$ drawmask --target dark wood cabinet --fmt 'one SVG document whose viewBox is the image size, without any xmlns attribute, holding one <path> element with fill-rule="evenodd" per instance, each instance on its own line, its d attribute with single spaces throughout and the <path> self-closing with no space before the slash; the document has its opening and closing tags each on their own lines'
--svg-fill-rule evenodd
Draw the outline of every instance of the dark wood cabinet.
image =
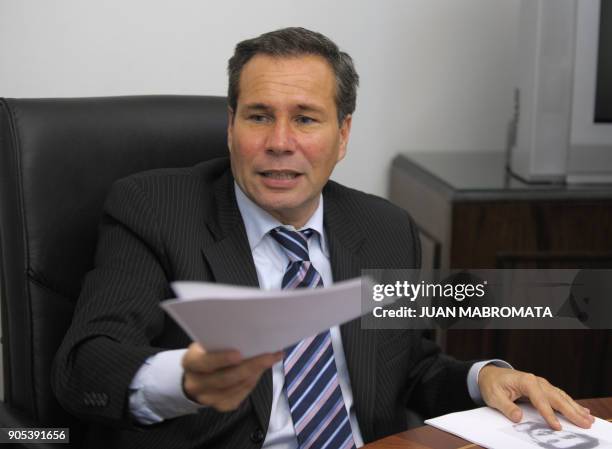
<svg viewBox="0 0 612 449">
<path fill-rule="evenodd" d="M 399 155 L 394 159 L 391 170 L 389 196 L 392 201 L 409 211 L 419 227 L 423 253 L 423 266 L 439 268 L 612 268 L 612 185 L 530 185 L 512 177 L 506 172 L 504 153 L 414 153 Z M 506 360 L 518 369 L 530 371 L 547 378 L 576 397 L 612 396 L 612 330 L 540 330 L 451 330 L 437 333 L 435 337 L 448 354 L 464 359 L 499 357 Z"/>
</svg>

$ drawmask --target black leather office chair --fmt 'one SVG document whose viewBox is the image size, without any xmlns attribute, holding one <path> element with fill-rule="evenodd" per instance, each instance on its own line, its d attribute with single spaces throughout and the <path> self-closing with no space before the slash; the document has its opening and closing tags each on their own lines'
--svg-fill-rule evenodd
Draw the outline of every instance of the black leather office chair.
<svg viewBox="0 0 612 449">
<path fill-rule="evenodd" d="M 92 268 L 98 225 L 105 196 L 113 181 L 136 172 L 159 167 L 185 166 L 227 154 L 226 136 L 227 110 L 225 97 L 170 96 L 136 96 L 128 97 L 54 99 L 0 99 L 0 274 L 4 387 L 4 403 L 0 407 L 0 427 L 71 427 L 71 447 L 79 447 L 79 424 L 60 407 L 52 393 L 49 377 L 53 357 L 69 325 L 84 274 Z"/>
</svg>

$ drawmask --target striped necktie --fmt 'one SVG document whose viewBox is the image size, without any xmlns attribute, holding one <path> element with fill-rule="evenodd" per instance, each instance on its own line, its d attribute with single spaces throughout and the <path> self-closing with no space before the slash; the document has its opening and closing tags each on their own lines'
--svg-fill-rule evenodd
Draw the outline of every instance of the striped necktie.
<svg viewBox="0 0 612 449">
<path fill-rule="evenodd" d="M 349 420 L 338 379 L 331 340 L 330 330 L 326 330 L 318 335 L 307 338 L 286 349 L 284 358 L 285 388 L 297 438 L 300 449 L 351 449 L 355 447 Z M 279 243 L 290 260 L 282 281 L 282 289 L 305 288 L 313 288 L 323 286 L 321 275 L 310 262 L 308 251 L 308 239 L 316 232 L 311 229 L 292 231 L 282 227 L 278 227 L 269 233 Z"/>
</svg>

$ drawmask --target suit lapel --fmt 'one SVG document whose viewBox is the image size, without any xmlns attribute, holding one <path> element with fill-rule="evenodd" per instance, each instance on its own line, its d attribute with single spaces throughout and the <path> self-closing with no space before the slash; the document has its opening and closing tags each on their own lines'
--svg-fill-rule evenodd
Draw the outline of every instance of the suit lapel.
<svg viewBox="0 0 612 449">
<path fill-rule="evenodd" d="M 203 248 L 203 255 L 209 263 L 216 282 L 237 285 L 258 287 L 257 275 L 244 225 L 235 198 L 233 180 L 229 170 L 213 184 L 215 211 L 211 211 L 211 217 L 207 225 L 213 237 L 212 241 L 205 244 Z"/>
<path fill-rule="evenodd" d="M 212 242 L 206 244 L 202 250 L 203 254 L 211 269 L 216 282 L 226 284 L 259 287 L 257 275 L 244 225 L 236 201 L 234 192 L 233 179 L 228 170 L 213 186 L 217 214 L 211 213 L 211 220 L 206 224 L 214 238 Z M 269 424 L 272 401 L 272 379 L 271 370 L 266 370 L 250 396 L 250 400 L 260 423 L 262 429 L 266 432 Z"/>
<path fill-rule="evenodd" d="M 340 327 L 347 366 L 351 384 L 356 415 L 364 441 L 370 441 L 374 436 L 373 419 L 376 390 L 376 344 L 374 331 L 365 331 L 361 329 L 361 320 L 358 318 L 345 324 Z M 324 216 L 326 231 L 328 238 L 332 270 L 334 282 L 345 280 L 360 276 L 362 265 L 359 250 L 365 238 L 361 230 L 351 219 L 350 211 L 344 211 L 342 205 L 341 198 L 336 198 L 334 191 L 336 187 L 333 183 L 329 183 L 326 192 L 324 203 L 325 211 Z"/>
</svg>

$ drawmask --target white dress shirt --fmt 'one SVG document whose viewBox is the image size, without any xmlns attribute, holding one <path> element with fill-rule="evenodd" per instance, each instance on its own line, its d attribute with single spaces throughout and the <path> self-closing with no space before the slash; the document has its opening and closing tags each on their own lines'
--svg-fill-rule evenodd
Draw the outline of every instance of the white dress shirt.
<svg viewBox="0 0 612 449">
<path fill-rule="evenodd" d="M 130 387 L 130 410 L 135 419 L 142 424 L 152 424 L 171 418 L 197 412 L 203 406 L 186 398 L 182 389 L 182 371 L 181 361 L 186 349 L 161 352 L 147 359 L 135 376 Z M 270 230 L 283 225 L 253 202 L 235 185 L 237 203 L 243 220 L 256 269 L 260 288 L 267 290 L 280 289 L 289 260 L 281 246 L 268 234 Z M 283 362 L 279 361 L 272 367 L 273 397 L 269 424 L 263 448 L 288 449 L 297 449 L 298 445 L 286 394 L 283 388 L 284 382 Z M 330 286 L 333 282 L 329 255 L 323 223 L 323 198 L 321 195 L 318 207 L 302 229 L 311 228 L 317 232 L 309 239 L 309 255 L 312 263 L 321 275 L 324 286 Z M 353 404 L 353 397 L 339 327 L 335 326 L 330 329 L 333 350 L 339 381 L 356 446 L 361 447 L 363 443 Z M 477 381 L 480 369 L 488 363 L 509 367 L 507 363 L 500 360 L 492 360 L 474 364 L 469 371 L 467 381 L 469 394 L 476 403 L 482 403 Z M 294 230 L 290 225 L 285 227 Z"/>
</svg>

